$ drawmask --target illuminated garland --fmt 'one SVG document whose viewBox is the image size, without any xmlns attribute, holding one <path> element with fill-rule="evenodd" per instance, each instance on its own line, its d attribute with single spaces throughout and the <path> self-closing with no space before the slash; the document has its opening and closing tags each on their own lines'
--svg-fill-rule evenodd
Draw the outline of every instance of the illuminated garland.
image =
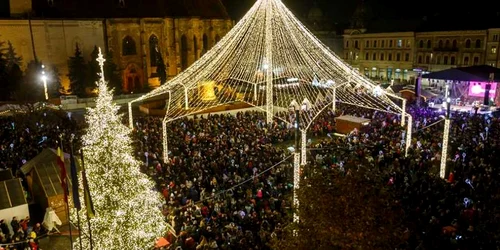
<svg viewBox="0 0 500 250">
<path fill-rule="evenodd" d="M 94 249 L 118 250 L 125 249 L 148 249 L 154 245 L 156 238 L 163 236 L 168 225 L 164 222 L 164 218 L 160 210 L 162 203 L 160 194 L 154 190 L 154 183 L 144 174 L 139 171 L 141 163 L 134 158 L 130 135 L 131 130 L 126 126 L 122 124 L 122 117 L 117 114 L 119 107 L 112 102 L 112 91 L 109 90 L 101 72 L 99 81 L 97 84 L 99 92 L 95 108 L 89 108 L 85 117 L 89 127 L 83 137 L 83 145 L 85 164 L 89 187 L 95 210 L 95 217 L 90 219 L 92 231 Z M 87 216 L 83 205 L 80 215 L 81 222 L 80 227 L 83 243 L 83 249 L 90 249 L 89 232 L 87 225 Z M 99 61 L 102 72 L 104 59 L 99 49 Z M 76 209 L 72 210 L 72 221 L 76 221 Z M 79 249 L 79 240 L 75 244 L 75 248 Z M 79 197 L 84 197 L 82 189 Z"/>
<path fill-rule="evenodd" d="M 134 101 L 142 101 L 168 93 L 167 101 L 171 108 L 167 112 L 167 120 L 170 121 L 217 106 L 237 101 L 241 101 L 255 107 L 267 107 L 263 110 L 288 123 L 287 114 L 272 114 L 275 107 L 288 108 L 294 99 L 300 104 L 306 99 L 314 101 L 319 95 L 329 97 L 329 102 L 316 102 L 310 108 L 309 112 L 302 112 L 300 118 L 304 125 L 304 129 L 308 128 L 317 114 L 324 110 L 324 106 L 331 106 L 334 99 L 340 102 L 356 106 L 400 114 L 403 110 L 392 100 L 401 98 L 385 91 L 345 63 L 316 38 L 285 6 L 280 0 L 257 0 L 255 4 L 241 20 L 209 51 L 191 66 L 164 85 Z M 213 96 L 213 88 L 217 88 L 216 97 L 207 101 L 206 95 Z M 330 97 L 335 89 L 335 99 Z"/>
</svg>

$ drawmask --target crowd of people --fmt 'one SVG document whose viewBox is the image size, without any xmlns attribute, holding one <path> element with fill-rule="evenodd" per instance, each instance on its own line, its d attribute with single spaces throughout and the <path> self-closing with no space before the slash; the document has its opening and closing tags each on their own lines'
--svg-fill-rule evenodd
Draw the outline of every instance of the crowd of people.
<svg viewBox="0 0 500 250">
<path fill-rule="evenodd" d="M 65 144 L 64 147 L 69 147 L 69 139 L 72 133 L 78 135 L 81 133 L 80 125 L 74 119 L 70 119 L 68 113 L 50 110 L 41 110 L 32 113 L 0 118 L 0 128 L 2 132 L 0 139 L 0 171 L 11 171 L 12 176 L 16 178 L 21 178 L 26 200 L 29 204 L 33 198 L 29 190 L 26 176 L 20 170 L 23 165 L 42 152 L 43 149 L 50 147 L 57 147 L 62 140 Z M 38 249 L 38 237 L 45 233 L 45 228 L 41 225 L 41 221 L 32 222 L 29 217 L 21 219 L 15 217 L 11 218 L 1 218 L 0 223 L 0 249 Z"/>
<path fill-rule="evenodd" d="M 413 118 L 413 132 L 409 155 L 405 157 L 406 129 L 400 126 L 400 116 L 351 106 L 337 105 L 337 113 L 325 110 L 310 127 L 307 137 L 315 139 L 309 145 L 308 166 L 325 166 L 342 171 L 347 171 L 344 167 L 364 163 L 380 172 L 400 200 L 405 212 L 404 224 L 409 233 L 405 244 L 398 246 L 404 249 L 495 249 L 500 243 L 500 176 L 495 164 L 499 160 L 500 140 L 500 120 L 494 116 L 470 113 L 453 113 L 447 164 L 446 180 L 439 179 L 439 171 L 443 126 L 443 114 L 433 109 L 410 106 L 407 111 Z M 176 229 L 176 234 L 168 236 L 169 246 L 164 249 L 269 249 L 271 239 L 278 237 L 285 226 L 291 221 L 293 180 L 291 151 L 286 147 L 294 144 L 295 130 L 292 125 L 276 118 L 272 124 L 266 124 L 265 114 L 256 110 L 231 114 L 201 115 L 179 119 L 168 123 L 168 141 L 169 159 L 164 163 L 163 155 L 161 118 L 147 116 L 136 118 L 133 135 L 138 158 L 144 161 L 143 169 L 157 184 L 157 188 L 165 198 L 163 210 L 166 220 Z M 71 134 L 81 134 L 82 125 L 61 112 L 40 111 L 28 116 L 18 116 L 0 119 L 0 126 L 3 130 L 0 147 L 0 168 L 12 170 L 15 176 L 23 178 L 20 167 L 47 147 L 57 147 L 61 134 L 67 144 Z M 335 116 L 346 114 L 372 119 L 369 125 L 344 137 L 335 137 Z"/>
</svg>

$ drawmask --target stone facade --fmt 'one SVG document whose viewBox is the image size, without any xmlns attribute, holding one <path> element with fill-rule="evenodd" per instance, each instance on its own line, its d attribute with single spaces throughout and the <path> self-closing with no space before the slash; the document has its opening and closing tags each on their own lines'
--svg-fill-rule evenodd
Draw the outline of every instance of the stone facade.
<svg viewBox="0 0 500 250">
<path fill-rule="evenodd" d="M 147 82 L 152 88 L 159 86 L 159 81 L 156 75 L 156 66 L 151 60 L 155 55 L 150 55 L 155 51 L 150 40 L 156 38 L 157 42 L 157 47 L 163 57 L 167 70 L 168 78 L 172 78 L 196 60 L 230 30 L 233 24 L 231 20 L 188 18 L 113 18 L 115 19 L 97 20 L 0 20 L 0 40 L 11 42 L 19 55 L 24 59 L 21 68 L 25 69 L 28 62 L 35 59 L 35 54 L 38 59 L 48 66 L 53 65 L 58 68 L 64 88 L 69 89 L 68 68 L 68 58 L 74 54 L 77 43 L 86 61 L 90 60 L 90 55 L 95 45 L 111 52 L 116 63 L 123 73 L 123 90 L 128 93 L 140 88 Z M 123 53 L 126 40 L 133 44 L 136 53 Z"/>
<path fill-rule="evenodd" d="M 0 41 L 11 41 L 18 54 L 22 56 L 25 69 L 27 63 L 36 57 L 48 66 L 53 65 L 58 68 L 63 87 L 69 89 L 68 68 L 67 61 L 73 55 L 77 44 L 78 44 L 86 61 L 90 60 L 90 54 L 95 46 L 103 47 L 104 52 L 112 52 L 116 64 L 122 72 L 124 92 L 129 93 L 142 88 L 147 84 L 154 88 L 160 85 L 156 70 L 157 57 L 160 53 L 166 66 L 167 78 L 171 79 L 198 59 L 230 30 L 233 24 L 220 0 L 139 0 L 113 1 L 91 0 L 84 1 L 76 0 L 55 1 L 47 0 L 10 0 L 10 17 L 32 17 L 32 21 L 15 19 L 0 20 Z M 56 20 L 40 20 L 41 15 L 45 18 L 59 18 Z"/>
<path fill-rule="evenodd" d="M 197 18 L 144 18 L 138 19 L 130 18 L 106 19 L 107 44 L 114 57 L 115 62 L 123 71 L 124 88 L 125 92 L 130 92 L 147 82 L 153 88 L 160 85 L 159 80 L 156 74 L 155 51 L 158 50 L 162 56 L 167 69 L 167 78 L 172 78 L 196 61 L 232 28 L 232 20 L 205 20 Z M 136 51 L 127 52 L 127 47 L 132 43 Z"/>
<path fill-rule="evenodd" d="M 68 61 L 69 57 L 74 55 L 76 44 L 78 44 L 86 60 L 90 60 L 90 54 L 95 46 L 104 47 L 103 20 L 17 20 L 0 20 L 0 40 L 5 41 L 10 41 L 15 49 L 18 55 L 22 56 L 23 63 L 20 68 L 25 69 L 28 63 L 35 59 L 35 53 L 38 60 L 49 66 L 54 65 L 59 71 L 62 84 L 65 88 L 69 88 L 68 69 Z"/>
<path fill-rule="evenodd" d="M 365 29 L 350 29 L 345 31 L 344 38 L 344 49 L 343 58 L 349 63 L 370 78 L 386 80 L 412 81 L 416 74 L 413 69 L 417 68 L 427 71 L 438 71 L 456 67 L 464 67 L 485 64 L 499 68 L 500 62 L 499 52 L 500 44 L 500 29 L 453 31 L 413 32 L 367 33 Z"/>
<path fill-rule="evenodd" d="M 414 33 L 410 32 L 380 33 L 361 33 L 357 30 L 353 30 L 349 33 L 344 35 L 344 59 L 350 64 L 368 77 L 382 80 L 387 79 L 391 79 L 403 81 L 410 79 L 413 67 Z"/>
</svg>

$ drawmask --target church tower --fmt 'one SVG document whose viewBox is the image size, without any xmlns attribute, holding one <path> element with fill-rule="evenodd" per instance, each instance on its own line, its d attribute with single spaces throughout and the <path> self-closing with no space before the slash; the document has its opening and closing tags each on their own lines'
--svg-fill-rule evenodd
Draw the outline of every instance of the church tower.
<svg viewBox="0 0 500 250">
<path fill-rule="evenodd" d="M 350 21 L 350 27 L 343 32 L 346 34 L 361 33 L 365 33 L 366 31 L 366 22 L 367 12 L 364 0 L 361 0 L 361 1 L 358 5 Z"/>
</svg>

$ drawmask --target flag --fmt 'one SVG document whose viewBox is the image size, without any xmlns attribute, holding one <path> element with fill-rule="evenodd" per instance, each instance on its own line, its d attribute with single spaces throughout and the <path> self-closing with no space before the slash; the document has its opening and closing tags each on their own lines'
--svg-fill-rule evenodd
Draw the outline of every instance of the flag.
<svg viewBox="0 0 500 250">
<path fill-rule="evenodd" d="M 81 209 L 81 205 L 79 195 L 79 188 L 78 175 L 75 161 L 73 153 L 73 149 L 71 149 L 70 161 L 71 169 L 72 190 L 74 209 L 75 207 L 78 211 Z"/>
<path fill-rule="evenodd" d="M 64 160 L 64 156 L 62 151 L 60 147 L 58 147 L 57 152 L 57 164 L 59 165 L 60 169 L 60 175 L 62 190 L 63 188 L 65 202 L 67 203 L 68 199 L 68 194 L 67 183 L 67 179 L 66 181 L 67 175 Z"/>
<path fill-rule="evenodd" d="M 83 150 L 81 150 L 82 178 L 83 182 L 84 196 L 85 204 L 87 212 L 87 214 L 89 218 L 93 218 L 95 216 L 95 212 L 93 204 L 92 199 L 90 192 L 84 164 L 84 161 Z"/>
</svg>

